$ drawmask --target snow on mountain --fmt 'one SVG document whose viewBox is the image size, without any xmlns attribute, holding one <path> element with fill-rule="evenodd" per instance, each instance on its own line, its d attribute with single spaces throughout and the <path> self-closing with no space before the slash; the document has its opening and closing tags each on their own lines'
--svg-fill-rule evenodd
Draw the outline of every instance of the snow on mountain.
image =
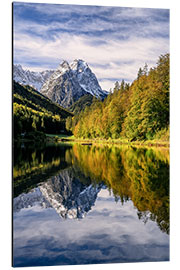
<svg viewBox="0 0 180 270">
<path fill-rule="evenodd" d="M 41 72 L 37 72 L 26 70 L 23 69 L 21 65 L 14 65 L 13 68 L 13 79 L 17 82 L 24 85 L 29 85 L 33 87 L 34 88 L 39 91 L 47 79 L 51 76 L 54 71 L 52 70 L 46 70 Z"/>
<path fill-rule="evenodd" d="M 103 98 L 105 94 L 104 90 L 103 92 L 94 73 L 92 72 L 87 63 L 82 60 L 74 60 L 70 65 L 71 70 L 75 73 L 75 77 L 76 76 L 81 87 L 87 92 L 98 98 Z"/>
<path fill-rule="evenodd" d="M 70 106 L 80 98 L 88 93 L 98 98 L 103 99 L 107 96 L 107 92 L 102 90 L 94 73 L 92 72 L 87 63 L 82 60 L 74 60 L 70 65 L 67 61 L 63 61 L 56 70 L 43 85 L 40 92 L 48 97 L 53 101 L 58 103 L 62 106 L 66 107 L 66 108 Z"/>
</svg>

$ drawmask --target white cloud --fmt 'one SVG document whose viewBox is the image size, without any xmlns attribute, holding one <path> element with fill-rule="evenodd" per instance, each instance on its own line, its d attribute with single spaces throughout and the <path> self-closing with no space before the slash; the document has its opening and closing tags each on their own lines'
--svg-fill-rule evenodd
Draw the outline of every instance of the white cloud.
<svg viewBox="0 0 180 270">
<path fill-rule="evenodd" d="M 30 69 L 39 70 L 56 68 L 63 59 L 70 62 L 78 58 L 85 60 L 90 66 L 100 81 L 102 88 L 107 90 L 114 85 L 113 79 L 118 80 L 124 79 L 130 81 L 134 80 L 137 74 L 139 67 L 143 67 L 146 62 L 150 66 L 154 66 L 157 60 L 160 55 L 169 52 L 168 33 L 169 26 L 167 10 L 132 8 L 115 8 L 109 7 L 81 6 L 53 5 L 31 4 L 26 3 L 25 6 L 19 4 L 15 4 L 22 10 L 28 6 L 39 12 L 39 17 L 44 16 L 44 21 L 30 18 L 30 20 L 24 16 L 20 15 L 17 10 L 14 15 L 14 47 L 15 51 L 14 56 L 15 62 L 21 64 L 25 67 Z"/>
<path fill-rule="evenodd" d="M 72 35 L 66 33 L 60 34 L 53 40 L 44 40 L 43 38 L 26 34 L 15 33 L 15 38 L 14 44 L 15 52 L 14 54 L 16 62 L 18 60 L 22 64 L 29 60 L 41 63 L 40 70 L 48 68 L 47 62 L 51 63 L 51 67 L 53 62 L 55 68 L 63 58 L 70 62 L 77 58 L 85 60 L 90 66 L 93 65 L 93 71 L 96 75 L 98 79 L 108 78 L 101 84 L 104 90 L 113 87 L 114 83 L 110 87 L 110 83 L 109 79 L 112 78 L 134 80 L 137 74 L 139 67 L 143 67 L 146 62 L 150 66 L 154 66 L 159 56 L 169 51 L 169 44 L 165 38 L 139 38 L 133 37 L 128 40 L 121 40 L 117 41 L 111 40 L 106 40 L 107 44 L 95 46 L 92 43 L 97 41 L 97 38 L 91 38 L 91 43 L 88 43 L 87 37 Z M 45 61 L 46 63 L 43 67 L 42 63 Z M 102 67 L 99 66 L 100 63 Z M 105 68 L 107 64 L 107 68 Z"/>
<path fill-rule="evenodd" d="M 107 79 L 99 81 L 99 83 L 102 89 L 108 91 L 110 91 L 110 89 L 113 90 L 115 82 L 116 81 L 112 82 L 111 80 L 105 80 Z"/>
</svg>

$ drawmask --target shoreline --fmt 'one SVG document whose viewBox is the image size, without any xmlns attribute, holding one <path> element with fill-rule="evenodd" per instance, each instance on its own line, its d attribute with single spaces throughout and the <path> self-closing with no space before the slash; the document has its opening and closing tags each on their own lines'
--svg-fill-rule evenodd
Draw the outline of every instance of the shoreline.
<svg viewBox="0 0 180 270">
<path fill-rule="evenodd" d="M 47 138 L 51 138 L 53 141 L 56 140 L 56 142 L 67 143 L 79 143 L 83 145 L 103 144 L 121 145 L 138 146 L 157 147 L 161 147 L 170 148 L 170 142 L 168 141 L 135 141 L 131 142 L 127 140 L 113 139 L 81 139 L 75 138 L 71 136 L 67 137 L 63 136 L 58 137 L 58 135 L 49 135 L 48 133 Z"/>
<path fill-rule="evenodd" d="M 46 136 L 47 137 L 43 139 L 45 140 L 39 140 L 34 138 L 32 139 L 28 139 L 22 138 L 18 140 L 14 140 L 14 142 L 24 143 L 32 142 L 36 144 L 39 143 L 72 143 L 78 143 L 84 145 L 101 145 L 99 144 L 108 145 L 122 145 L 130 146 L 155 147 L 159 147 L 170 148 L 170 142 L 168 141 L 152 140 L 151 142 L 150 140 L 144 141 L 135 141 L 131 142 L 126 139 L 119 140 L 121 139 L 82 139 L 74 138 L 74 136 L 71 136 L 59 134 L 60 135 L 52 134 L 45 134 Z"/>
</svg>

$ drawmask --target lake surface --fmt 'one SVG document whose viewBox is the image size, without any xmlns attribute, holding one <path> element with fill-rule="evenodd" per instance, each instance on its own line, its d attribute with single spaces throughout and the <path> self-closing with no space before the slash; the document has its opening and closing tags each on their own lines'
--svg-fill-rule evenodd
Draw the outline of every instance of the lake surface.
<svg viewBox="0 0 180 270">
<path fill-rule="evenodd" d="M 109 263 L 164 261 L 169 261 L 169 153 L 168 149 L 150 148 L 138 148 L 125 146 L 69 145 L 63 144 L 61 145 L 51 145 L 39 147 L 31 145 L 22 145 L 14 148 L 14 174 L 13 189 L 14 193 L 13 206 L 13 261 L 15 267 L 30 266 L 65 265 Z"/>
</svg>

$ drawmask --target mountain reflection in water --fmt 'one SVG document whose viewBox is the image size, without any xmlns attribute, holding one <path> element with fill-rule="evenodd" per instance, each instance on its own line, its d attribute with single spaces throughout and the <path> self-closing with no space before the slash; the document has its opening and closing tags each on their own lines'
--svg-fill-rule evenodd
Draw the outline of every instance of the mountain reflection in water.
<svg viewBox="0 0 180 270">
<path fill-rule="evenodd" d="M 37 149 L 24 147 L 22 148 L 15 148 L 14 171 L 14 184 L 13 182 L 14 194 L 13 206 L 14 214 L 14 262 L 15 266 L 25 266 L 67 264 L 96 263 L 135 261 L 148 261 L 169 260 L 168 247 L 168 238 L 161 233 L 169 234 L 169 152 L 167 149 L 149 148 L 139 148 L 120 146 L 93 146 L 74 144 L 73 146 L 67 145 L 53 145 Z M 63 227 L 65 235 L 70 225 L 72 232 L 73 230 L 72 226 L 76 227 L 75 223 L 69 223 L 71 219 L 83 220 L 79 226 L 84 231 L 84 225 L 88 220 L 90 225 L 92 219 L 97 228 L 88 243 L 85 249 L 90 252 L 91 248 L 89 244 L 97 244 L 97 240 L 93 240 L 99 229 L 107 233 L 104 237 L 105 240 L 117 236 L 117 231 L 122 238 L 122 232 L 117 230 L 114 236 L 107 229 L 107 226 L 116 227 L 118 220 L 122 222 L 126 220 L 126 226 L 129 228 L 126 238 L 130 239 L 129 250 L 132 246 L 133 232 L 129 231 L 133 223 L 139 221 L 139 233 L 142 233 L 141 225 L 145 224 L 147 230 L 143 237 L 146 239 L 146 234 L 152 230 L 157 239 L 162 237 L 165 246 L 159 247 L 159 257 L 151 254 L 152 250 L 152 243 L 147 248 L 149 253 L 145 255 L 139 250 L 135 257 L 131 257 L 129 253 L 123 256 L 119 254 L 118 240 L 113 249 L 116 255 L 110 256 L 105 259 L 100 256 L 98 260 L 92 259 L 90 255 L 83 259 L 71 259 L 59 258 L 60 250 L 56 252 L 58 256 L 53 263 L 51 259 L 42 261 L 41 256 L 35 261 L 34 255 L 28 253 L 29 259 L 25 259 L 22 252 L 24 249 L 24 256 L 30 244 L 22 244 L 19 228 L 23 226 L 30 217 L 34 215 L 34 219 L 28 222 L 29 224 L 35 221 L 43 223 L 48 221 L 51 217 L 52 213 L 50 209 L 54 210 L 60 217 L 59 221 L 62 227 L 61 218 L 66 220 L 67 227 Z M 69 258 L 71 251 L 66 247 L 63 253 Z M 40 211 L 44 216 L 41 221 L 38 221 L 40 217 L 35 214 Z M 113 211 L 116 211 L 116 220 L 113 226 Z M 106 217 L 103 225 L 99 220 L 102 216 Z M 104 206 L 100 212 L 98 207 L 100 202 Z M 128 224 L 127 221 L 129 215 L 133 216 L 133 222 L 129 219 Z M 108 210 L 114 201 L 114 210 Z M 159 228 L 159 232 L 157 237 L 157 229 L 155 229 L 155 223 Z M 86 228 L 87 232 L 91 230 L 91 226 Z M 31 242 L 32 238 L 28 235 L 27 239 Z M 131 210 L 124 212 L 129 206 Z M 54 215 L 54 223 L 58 222 Z M 56 237 L 60 234 L 55 230 Z M 37 235 L 36 241 L 41 236 Z M 27 231 L 27 223 L 24 228 Z M 99 247 L 102 253 L 104 249 Z M 33 211 L 29 216 L 29 211 Z"/>
</svg>

